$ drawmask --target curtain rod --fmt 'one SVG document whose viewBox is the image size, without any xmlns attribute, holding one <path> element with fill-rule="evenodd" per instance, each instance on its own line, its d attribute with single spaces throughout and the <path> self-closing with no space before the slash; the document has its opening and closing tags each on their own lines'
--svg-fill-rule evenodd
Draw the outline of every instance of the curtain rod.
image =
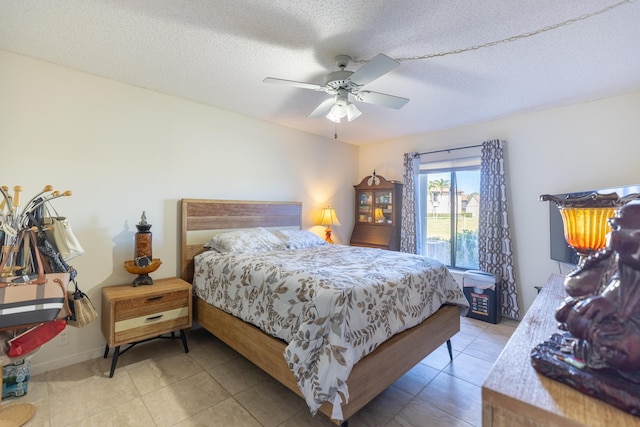
<svg viewBox="0 0 640 427">
<path fill-rule="evenodd" d="M 478 145 L 473 145 L 461 147 L 452 148 L 439 150 L 434 151 L 417 153 L 417 157 L 418 156 L 429 154 L 433 154 L 443 152 L 448 152 L 465 149 L 473 148 L 482 147 L 482 144 L 476 144 Z"/>
</svg>

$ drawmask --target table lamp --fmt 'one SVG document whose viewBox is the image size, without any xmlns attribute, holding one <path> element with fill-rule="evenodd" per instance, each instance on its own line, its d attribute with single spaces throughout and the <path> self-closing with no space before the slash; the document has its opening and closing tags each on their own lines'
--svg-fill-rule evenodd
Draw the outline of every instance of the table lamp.
<svg viewBox="0 0 640 427">
<path fill-rule="evenodd" d="M 331 225 L 341 225 L 336 215 L 335 209 L 328 207 L 322 209 L 320 217 L 319 224 L 327 227 L 325 230 L 325 241 L 332 244 L 334 243 L 331 238 L 332 232 L 330 228 Z"/>
<path fill-rule="evenodd" d="M 374 212 L 374 218 L 376 223 L 384 222 L 385 218 L 382 208 L 376 208 Z"/>
<path fill-rule="evenodd" d="M 550 201 L 556 204 L 563 220 L 565 241 L 579 254 L 579 265 L 583 264 L 586 258 L 606 245 L 606 236 L 610 230 L 608 222 L 609 218 L 613 217 L 617 209 L 633 199 L 638 198 L 638 194 L 634 194 L 620 198 L 617 193 L 601 194 L 595 192 L 582 196 L 574 197 L 570 196 L 562 198 L 547 194 L 540 196 L 540 201 Z"/>
</svg>

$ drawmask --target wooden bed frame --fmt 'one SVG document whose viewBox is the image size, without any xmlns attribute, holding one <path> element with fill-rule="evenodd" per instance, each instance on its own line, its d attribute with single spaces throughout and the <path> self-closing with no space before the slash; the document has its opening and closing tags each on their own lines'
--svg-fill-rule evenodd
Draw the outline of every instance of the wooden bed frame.
<svg viewBox="0 0 640 427">
<path fill-rule="evenodd" d="M 429 354 L 447 341 L 460 330 L 460 312 L 458 307 L 446 305 L 440 308 L 437 312 L 420 324 L 391 338 L 354 366 L 347 382 L 350 397 L 348 403 L 342 405 L 344 420 L 348 419 Z M 301 203 L 188 199 L 182 199 L 181 204 L 181 278 L 192 283 L 194 270 L 193 257 L 204 250 L 203 246 L 214 234 L 235 229 L 255 227 L 276 228 L 301 228 Z M 265 333 L 251 325 L 194 297 L 194 319 L 203 327 L 281 383 L 302 397 L 296 381 L 283 356 L 286 343 Z M 319 410 L 331 419 L 332 405 L 326 402 Z M 331 420 L 338 425 L 344 421 Z"/>
</svg>

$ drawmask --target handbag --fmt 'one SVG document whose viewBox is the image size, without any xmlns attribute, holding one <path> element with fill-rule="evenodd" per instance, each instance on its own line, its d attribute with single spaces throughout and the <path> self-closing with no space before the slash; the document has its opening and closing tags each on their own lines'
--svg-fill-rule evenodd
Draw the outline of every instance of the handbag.
<svg viewBox="0 0 640 427">
<path fill-rule="evenodd" d="M 53 242 L 64 261 L 68 261 L 71 259 L 84 254 L 85 252 L 73 232 L 69 220 L 65 217 L 59 216 L 57 212 L 49 202 L 48 204 L 56 215 L 54 216 L 50 215 L 44 218 L 45 233 L 51 242 Z"/>
<path fill-rule="evenodd" d="M 70 315 L 67 320 L 67 324 L 76 327 L 83 327 L 97 319 L 98 313 L 87 295 L 79 289 L 76 281 L 72 281 L 76 289 L 72 291 L 68 289 L 67 294 L 67 298 L 70 311 Z"/>
<path fill-rule="evenodd" d="M 61 313 L 61 309 L 66 305 L 66 291 L 69 280 L 69 273 L 53 273 L 45 274 L 42 259 L 36 243 L 34 233 L 30 228 L 21 232 L 16 247 L 10 247 L 7 251 L 3 250 L 3 254 L 7 253 L 12 256 L 4 256 L 0 264 L 0 272 L 4 272 L 10 258 L 11 260 L 8 270 L 8 275 L 0 276 L 0 330 L 19 329 L 31 325 L 55 320 Z M 13 275 L 20 250 L 24 264 L 21 275 Z M 36 274 L 28 274 L 34 271 L 27 271 L 28 258 L 33 258 L 37 266 Z M 23 234 L 28 232 L 29 238 L 25 239 Z"/>
<path fill-rule="evenodd" d="M 23 357 L 35 350 L 58 335 L 66 326 L 66 322 L 63 320 L 54 320 L 54 321 L 43 323 L 32 328 L 12 339 L 8 340 L 8 346 L 7 355 L 10 357 Z"/>
<path fill-rule="evenodd" d="M 43 231 L 36 231 L 36 237 L 37 245 L 43 260 L 45 261 L 44 265 L 45 273 L 59 273 L 70 272 L 70 281 L 76 280 L 77 272 L 74 268 L 65 262 L 60 254 L 50 241 L 48 239 L 46 235 Z"/>
<path fill-rule="evenodd" d="M 44 262 L 45 273 L 59 273 L 70 272 L 70 281 L 74 281 L 77 275 L 77 271 L 65 261 L 54 245 L 49 239 L 43 223 L 44 219 L 41 213 L 41 208 L 37 208 L 32 212 L 27 212 L 28 222 L 31 227 L 35 227 L 36 239 L 37 245 Z"/>
</svg>

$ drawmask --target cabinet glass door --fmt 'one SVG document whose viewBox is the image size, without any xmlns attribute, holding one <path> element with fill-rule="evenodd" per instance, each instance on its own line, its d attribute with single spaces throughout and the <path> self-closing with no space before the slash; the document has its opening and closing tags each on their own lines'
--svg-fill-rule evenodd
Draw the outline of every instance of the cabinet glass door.
<svg viewBox="0 0 640 427">
<path fill-rule="evenodd" d="M 367 223 L 373 222 L 373 211 L 374 213 L 373 204 L 373 196 L 372 192 L 362 191 L 358 193 L 358 217 L 357 215 L 358 222 L 362 222 Z"/>
<path fill-rule="evenodd" d="M 393 192 L 389 190 L 390 191 L 375 191 L 375 209 L 374 213 L 375 223 L 382 224 L 393 224 L 393 202 L 392 198 Z"/>
</svg>

